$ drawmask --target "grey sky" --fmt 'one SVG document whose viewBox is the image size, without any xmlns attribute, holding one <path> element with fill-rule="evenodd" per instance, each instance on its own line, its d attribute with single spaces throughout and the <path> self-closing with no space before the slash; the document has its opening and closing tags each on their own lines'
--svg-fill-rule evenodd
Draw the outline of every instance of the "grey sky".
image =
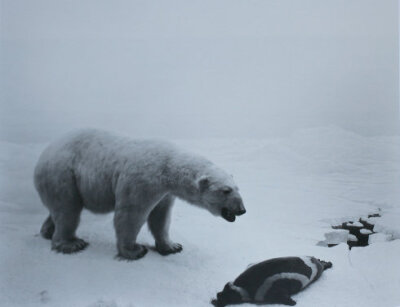
<svg viewBox="0 0 400 307">
<path fill-rule="evenodd" d="M 1 73 L 2 77 L 1 130 L 3 139 L 19 141 L 45 141 L 65 131 L 84 126 L 96 126 L 125 132 L 134 136 L 183 137 L 259 137 L 286 134 L 300 128 L 328 125 L 335 125 L 367 135 L 396 133 L 398 129 L 398 9 L 396 0 L 274 1 L 237 0 L 223 1 L 15 1 L 1 0 Z"/>
</svg>

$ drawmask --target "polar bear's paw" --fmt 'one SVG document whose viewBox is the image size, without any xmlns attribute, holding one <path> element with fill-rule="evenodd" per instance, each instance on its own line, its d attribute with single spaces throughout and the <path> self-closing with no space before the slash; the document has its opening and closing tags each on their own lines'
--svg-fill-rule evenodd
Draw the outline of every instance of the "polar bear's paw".
<svg viewBox="0 0 400 307">
<path fill-rule="evenodd" d="M 66 241 L 60 241 L 52 242 L 52 250 L 54 250 L 57 252 L 63 253 L 67 254 L 74 253 L 84 250 L 89 244 L 89 243 L 83 240 L 78 238 L 74 238 L 74 239 Z"/>
<path fill-rule="evenodd" d="M 156 243 L 156 249 L 160 254 L 165 256 L 166 255 L 173 254 L 181 252 L 183 248 L 181 244 L 172 242 L 168 242 L 170 243 Z"/>
<path fill-rule="evenodd" d="M 146 247 L 140 244 L 135 244 L 131 247 L 121 247 L 119 248 L 119 252 L 116 257 L 117 259 L 122 260 L 128 260 L 128 261 L 132 260 L 136 260 L 141 258 L 145 256 L 148 251 Z"/>
</svg>

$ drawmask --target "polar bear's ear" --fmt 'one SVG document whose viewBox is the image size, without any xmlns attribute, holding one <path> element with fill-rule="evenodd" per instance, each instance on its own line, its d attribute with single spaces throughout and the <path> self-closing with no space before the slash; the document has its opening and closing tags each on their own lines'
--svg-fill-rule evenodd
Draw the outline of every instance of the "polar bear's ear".
<svg viewBox="0 0 400 307">
<path fill-rule="evenodd" d="M 209 186 L 210 182 L 208 178 L 209 177 L 203 176 L 202 176 L 198 179 L 197 184 L 200 191 L 201 192 L 205 191 Z"/>
</svg>

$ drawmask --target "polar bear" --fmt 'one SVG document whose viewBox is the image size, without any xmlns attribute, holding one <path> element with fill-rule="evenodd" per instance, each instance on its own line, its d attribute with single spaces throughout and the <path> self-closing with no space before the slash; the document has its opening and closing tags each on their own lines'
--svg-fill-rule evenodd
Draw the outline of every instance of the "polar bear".
<svg viewBox="0 0 400 307">
<path fill-rule="evenodd" d="M 183 246 L 170 240 L 169 235 L 170 218 L 174 199 L 177 197 L 199 207 L 206 209 L 214 215 L 219 216 L 232 223 L 237 216 L 246 212 L 242 199 L 231 176 L 208 160 L 200 156 L 185 151 L 168 142 L 155 140 L 134 140 L 96 129 L 86 129 L 74 132 L 49 145 L 41 155 L 34 170 L 34 180 L 35 186 L 43 203 L 48 209 L 50 214 L 43 224 L 41 231 L 42 237 L 52 240 L 52 250 L 64 253 L 73 253 L 84 249 L 89 244 L 75 235 L 78 226 L 81 212 L 83 208 L 96 213 L 106 213 L 114 211 L 114 224 L 117 241 L 118 257 L 130 260 L 139 259 L 147 253 L 147 248 L 135 242 L 141 228 L 146 221 L 154 238 L 157 251 L 163 255 L 180 252 Z"/>
</svg>

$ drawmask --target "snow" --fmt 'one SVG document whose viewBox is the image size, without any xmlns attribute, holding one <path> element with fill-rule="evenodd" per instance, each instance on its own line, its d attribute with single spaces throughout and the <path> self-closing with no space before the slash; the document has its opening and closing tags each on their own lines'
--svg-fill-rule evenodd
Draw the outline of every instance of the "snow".
<svg viewBox="0 0 400 307">
<path fill-rule="evenodd" d="M 358 241 L 358 239 L 355 235 L 351 234 L 349 234 L 348 239 L 349 241 L 353 241 L 354 242 Z"/>
<path fill-rule="evenodd" d="M 382 242 L 389 241 L 393 240 L 393 239 L 392 235 L 388 235 L 383 233 L 373 233 L 375 234 L 371 234 L 368 239 L 368 243 L 371 244 L 378 242 Z"/>
<path fill-rule="evenodd" d="M 339 244 L 348 241 L 351 235 L 349 235 L 349 231 L 347 230 L 342 229 L 340 230 L 332 231 L 324 234 L 324 235 L 326 239 L 323 241 L 318 242 L 318 245 L 323 246 L 328 246 L 328 244 Z"/>
<path fill-rule="evenodd" d="M 373 228 L 377 231 L 391 235 L 394 239 L 400 239 L 400 226 L 399 228 L 400 220 L 400 210 L 398 210 L 389 215 L 390 214 L 383 215 L 381 219 L 376 219 L 375 228 Z M 394 225 L 399 225 L 395 228 Z"/>
<path fill-rule="evenodd" d="M 352 222 L 345 224 L 349 227 L 362 228 L 363 226 L 363 224 L 359 222 Z"/>
<path fill-rule="evenodd" d="M 400 137 L 365 137 L 333 127 L 300 130 L 286 138 L 241 139 L 175 140 L 179 145 L 206 156 L 234 175 L 245 202 L 247 213 L 234 223 L 229 223 L 195 207 L 178 201 L 172 217 L 171 237 L 185 246 L 182 253 L 164 257 L 151 250 L 155 243 L 146 227 L 142 229 L 138 241 L 149 246 L 150 251 L 142 260 L 131 262 L 117 261 L 111 214 L 97 216 L 85 211 L 77 234 L 91 243 L 87 250 L 73 255 L 64 255 L 51 252 L 49 242 L 37 235 L 46 213 L 33 187 L 32 174 L 35 163 L 45 144 L 17 144 L 1 141 L 0 166 L 0 306 L 80 306 L 89 307 L 168 306 L 211 306 L 209 302 L 227 281 L 232 280 L 250 264 L 273 257 L 310 255 L 333 262 L 333 268 L 326 271 L 318 282 L 294 297 L 298 306 L 400 306 L 400 266 L 397 258 L 400 253 L 400 187 L 398 183 L 400 172 Z M 381 218 L 373 218 L 377 233 L 370 236 L 371 246 L 349 248 L 345 242 L 331 248 L 316 245 L 332 230 L 331 226 L 374 213 L 380 209 Z"/>
<path fill-rule="evenodd" d="M 370 217 L 372 218 L 367 218 L 365 221 L 370 224 L 373 225 L 375 225 L 379 220 L 380 219 L 382 218 L 380 217 Z"/>
<path fill-rule="evenodd" d="M 364 228 L 360 230 L 360 233 L 363 234 L 368 235 L 366 234 L 370 234 L 373 232 L 371 230 L 365 229 Z"/>
</svg>

